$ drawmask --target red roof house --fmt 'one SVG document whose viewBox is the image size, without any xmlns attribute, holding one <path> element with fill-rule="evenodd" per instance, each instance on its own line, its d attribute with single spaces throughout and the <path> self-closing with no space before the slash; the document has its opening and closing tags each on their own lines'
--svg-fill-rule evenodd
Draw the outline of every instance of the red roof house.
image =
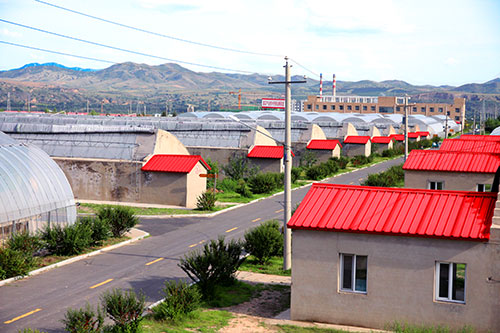
<svg viewBox="0 0 500 333">
<path fill-rule="evenodd" d="M 344 140 L 344 144 L 343 151 L 347 157 L 353 157 L 358 155 L 369 156 L 371 155 L 371 140 L 370 136 L 347 136 Z"/>
<path fill-rule="evenodd" d="M 211 169 L 201 156 L 197 155 L 179 155 L 161 154 L 157 154 L 152 156 L 145 164 L 141 169 L 142 171 L 165 172 L 183 173 L 187 173 L 191 172 L 196 165 L 200 162 L 207 170 Z"/>
<path fill-rule="evenodd" d="M 256 145 L 248 152 L 247 157 L 251 159 L 251 163 L 259 168 L 259 171 L 264 173 L 267 172 L 283 172 L 284 168 L 283 164 L 284 148 L 283 146 L 272 146 Z M 295 156 L 293 152 L 291 152 L 292 156 Z"/>
<path fill-rule="evenodd" d="M 498 252 L 500 248 L 500 225 L 494 224 L 500 216 L 494 216 L 497 194 L 460 191 L 443 191 L 401 188 L 388 188 L 332 184 L 313 184 L 287 225 L 292 231 L 292 265 L 291 319 L 384 329 L 389 322 L 402 321 L 411 325 L 446 326 L 456 331 L 468 324 L 478 331 L 496 330 L 499 326 L 498 297 L 491 296 L 500 294 L 500 284 L 486 282 L 498 276 Z"/>
<path fill-rule="evenodd" d="M 339 140 L 333 140 L 313 139 L 307 144 L 306 149 L 310 150 L 314 150 L 314 154 L 316 155 L 318 162 L 323 162 L 327 161 L 330 157 L 335 157 L 339 158 L 340 156 L 342 146 Z"/>
<path fill-rule="evenodd" d="M 390 137 L 397 141 L 402 142 L 403 142 L 405 137 L 404 134 L 394 134 L 390 135 Z"/>
<path fill-rule="evenodd" d="M 460 136 L 460 139 L 474 140 L 481 141 L 500 141 L 500 135 L 467 135 L 465 134 Z"/>
<path fill-rule="evenodd" d="M 496 173 L 500 166 L 500 154 L 470 152 L 431 150 L 413 150 L 410 153 L 403 167 L 405 171 L 405 187 L 416 188 L 442 189 L 476 191 L 486 191 L 490 189 Z"/>
<path fill-rule="evenodd" d="M 385 150 L 394 148 L 393 147 L 393 143 L 394 139 L 392 137 L 388 136 L 375 136 L 371 138 L 372 145 L 372 149 L 374 149 L 374 152 L 381 153 Z M 376 144 L 376 149 L 373 148 L 373 144 Z"/>
</svg>

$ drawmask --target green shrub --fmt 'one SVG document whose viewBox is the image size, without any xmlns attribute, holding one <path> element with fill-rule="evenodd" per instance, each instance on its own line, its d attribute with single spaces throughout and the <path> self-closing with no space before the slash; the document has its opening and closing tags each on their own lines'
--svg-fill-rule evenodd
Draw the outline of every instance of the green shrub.
<svg viewBox="0 0 500 333">
<path fill-rule="evenodd" d="M 201 294 L 196 286 L 189 286 L 185 281 L 166 281 L 163 290 L 165 300 L 161 303 L 152 309 L 154 319 L 159 320 L 172 319 L 174 320 L 180 318 L 189 313 L 199 308 L 201 299 Z"/>
<path fill-rule="evenodd" d="M 269 193 L 276 189 L 280 187 L 283 182 L 283 175 L 275 173 L 260 173 L 249 179 L 249 185 L 252 192 L 258 194 L 265 193 Z"/>
<path fill-rule="evenodd" d="M 339 169 L 345 169 L 350 161 L 348 157 L 344 156 L 340 156 L 339 158 L 335 157 L 329 158 L 337 162 Z"/>
<path fill-rule="evenodd" d="M 404 152 L 403 146 L 398 146 L 398 147 L 390 149 L 385 149 L 387 150 L 382 151 L 382 156 L 385 157 L 392 157 L 403 154 Z"/>
<path fill-rule="evenodd" d="M 86 307 L 76 310 L 71 309 L 71 308 L 66 311 L 64 318 L 61 322 L 65 325 L 65 330 L 69 332 L 76 333 L 84 333 L 101 332 L 103 325 L 104 321 L 104 317 L 102 311 L 98 306 L 96 313 L 88 303 L 87 303 Z"/>
<path fill-rule="evenodd" d="M 244 156 L 235 156 L 231 158 L 228 164 L 222 167 L 224 174 L 228 177 L 234 180 L 244 179 L 252 177 L 258 173 L 258 167 L 252 166 L 249 160 Z"/>
<path fill-rule="evenodd" d="M 235 192 L 241 195 L 242 197 L 251 198 L 253 194 L 247 184 L 243 179 L 241 179 L 237 181 L 237 186 L 235 190 Z"/>
<path fill-rule="evenodd" d="M 38 329 L 26 328 L 22 330 L 18 330 L 18 333 L 46 333 L 48 332 L 39 331 Z"/>
<path fill-rule="evenodd" d="M 140 331 L 140 323 L 143 318 L 142 315 L 145 310 L 145 295 L 137 295 L 133 290 L 123 291 L 119 289 L 114 289 L 111 291 L 105 292 L 101 297 L 102 306 L 107 315 L 111 318 L 114 323 L 114 327 L 112 328 L 112 332 L 134 333 Z"/>
<path fill-rule="evenodd" d="M 215 193 L 211 190 L 207 190 L 201 194 L 197 199 L 197 209 L 205 211 L 210 211 L 214 210 L 217 199 L 216 193 Z"/>
<path fill-rule="evenodd" d="M 332 175 L 336 173 L 339 169 L 338 165 L 336 160 L 332 159 L 330 159 L 326 162 L 321 164 L 324 164 L 328 172 L 328 175 Z"/>
<path fill-rule="evenodd" d="M 313 180 L 320 180 L 326 178 L 328 175 L 328 168 L 323 164 L 319 164 L 321 165 L 316 165 L 311 167 L 306 170 L 306 175 L 308 179 Z"/>
<path fill-rule="evenodd" d="M 10 239 L 7 242 L 6 247 L 11 248 L 9 249 L 20 251 L 27 254 L 31 256 L 36 252 L 43 248 L 43 243 L 39 236 L 31 235 L 27 232 L 20 232 L 12 235 Z"/>
<path fill-rule="evenodd" d="M 42 237 L 47 249 L 52 253 L 58 255 L 74 255 L 82 253 L 92 242 L 92 229 L 88 224 L 77 222 L 75 224 L 64 227 L 57 225 L 53 227 L 47 226 L 42 233 Z"/>
<path fill-rule="evenodd" d="M 317 158 L 316 153 L 310 150 L 306 150 L 302 155 L 300 158 L 299 162 L 299 166 L 303 167 L 308 168 L 312 167 L 317 162 Z"/>
<path fill-rule="evenodd" d="M 271 220 L 263 223 L 257 227 L 253 228 L 244 234 L 245 242 L 244 248 L 247 252 L 255 257 L 259 264 L 266 264 L 272 256 L 281 256 L 283 252 L 283 237 L 280 231 L 280 223 L 276 220 Z"/>
<path fill-rule="evenodd" d="M 15 250 L 7 247 L 8 248 L 0 248 L 0 279 L 5 279 L 7 278 L 26 275 L 32 269 L 34 265 L 34 259 L 32 255 L 19 250 Z"/>
<path fill-rule="evenodd" d="M 291 177 L 292 183 L 295 183 L 300 179 L 302 172 L 303 169 L 300 167 L 292 167 L 291 172 Z"/>
<path fill-rule="evenodd" d="M 242 246 L 240 243 L 232 240 L 226 244 L 224 237 L 219 237 L 218 240 L 212 240 L 207 244 L 205 244 L 202 251 L 197 250 L 189 253 L 180 259 L 179 267 L 194 281 L 196 281 L 204 298 L 209 298 L 217 284 L 232 284 L 235 280 L 235 273 L 246 258 L 241 258 L 242 250 Z"/>
<path fill-rule="evenodd" d="M 227 177 L 222 180 L 223 181 L 218 182 L 218 189 L 219 189 L 225 192 L 236 192 L 236 189 L 238 185 L 238 181 L 232 179 L 228 177 Z"/>
<path fill-rule="evenodd" d="M 369 163 L 374 159 L 370 156 L 359 155 L 355 156 L 351 159 L 352 166 L 359 166 L 364 165 Z"/>
<path fill-rule="evenodd" d="M 97 217 L 84 217 L 79 220 L 80 223 L 87 224 L 91 228 L 92 232 L 91 239 L 92 237 L 92 245 L 100 245 L 106 240 L 111 237 L 111 230 L 109 222 L 107 219 L 101 219 Z"/>
<path fill-rule="evenodd" d="M 375 174 L 369 174 L 366 180 L 362 185 L 369 186 L 389 187 L 393 187 L 404 182 L 404 172 L 402 168 L 402 164 L 393 166 L 385 171 Z"/>
<path fill-rule="evenodd" d="M 139 222 L 138 218 L 134 215 L 133 210 L 128 207 L 122 206 L 115 206 L 113 207 L 104 207 L 100 209 L 97 214 L 97 217 L 102 220 L 107 220 L 110 226 L 112 235 L 115 237 L 121 237 Z"/>
</svg>

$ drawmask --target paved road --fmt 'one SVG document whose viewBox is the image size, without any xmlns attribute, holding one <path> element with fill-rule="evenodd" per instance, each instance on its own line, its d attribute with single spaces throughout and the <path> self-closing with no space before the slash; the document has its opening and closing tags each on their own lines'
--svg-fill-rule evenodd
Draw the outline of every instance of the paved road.
<svg viewBox="0 0 500 333">
<path fill-rule="evenodd" d="M 150 233 L 151 237 L 100 255 L 96 256 L 0 287 L 0 332 L 12 332 L 29 327 L 48 332 L 61 332 L 63 327 L 60 321 L 68 307 L 79 308 L 84 306 L 86 302 L 97 305 L 100 293 L 113 288 L 132 288 L 145 294 L 150 303 L 161 298 L 160 291 L 165 279 L 186 278 L 185 274 L 177 265 L 180 257 L 189 251 L 197 248 L 203 243 L 220 235 L 225 235 L 229 238 L 243 238 L 244 231 L 262 221 L 274 218 L 283 220 L 283 194 L 276 196 L 229 211 L 211 218 L 203 217 L 192 217 L 161 219 L 157 218 L 142 219 L 139 228 Z M 357 184 L 369 174 L 379 172 L 393 165 L 402 163 L 402 159 L 397 159 L 329 179 L 328 183 Z M 310 188 L 306 187 L 292 192 L 293 205 L 301 201 Z"/>
</svg>

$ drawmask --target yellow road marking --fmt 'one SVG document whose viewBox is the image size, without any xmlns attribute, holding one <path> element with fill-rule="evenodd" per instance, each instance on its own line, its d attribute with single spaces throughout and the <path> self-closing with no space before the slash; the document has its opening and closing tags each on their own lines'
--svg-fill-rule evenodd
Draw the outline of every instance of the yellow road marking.
<svg viewBox="0 0 500 333">
<path fill-rule="evenodd" d="M 4 322 L 4 324 L 9 324 L 23 318 L 35 313 L 42 310 L 43 309 L 38 308 L 34 310 L 27 313 L 14 318 L 10 320 Z"/>
<path fill-rule="evenodd" d="M 153 264 L 162 260 L 164 260 L 163 256 L 162 258 L 158 258 L 158 259 L 152 261 L 145 264 L 147 266 Z"/>
<path fill-rule="evenodd" d="M 226 229 L 226 233 L 228 233 L 237 229 L 238 229 L 238 227 L 234 227 L 234 228 L 227 230 Z"/>
<path fill-rule="evenodd" d="M 261 220 L 261 218 L 257 218 L 251 221 L 252 222 L 256 222 Z"/>
<path fill-rule="evenodd" d="M 112 281 L 114 279 L 110 279 L 106 280 L 102 282 L 97 284 L 90 287 L 90 289 L 93 289 L 103 285 Z"/>
<path fill-rule="evenodd" d="M 206 241 L 204 240 L 203 240 L 198 243 L 198 244 L 202 244 Z"/>
<path fill-rule="evenodd" d="M 354 184 L 354 182 L 350 182 L 350 184 Z"/>
<path fill-rule="evenodd" d="M 189 245 L 189 249 L 190 248 L 194 247 L 198 245 L 196 242 L 195 244 L 193 244 Z"/>
<path fill-rule="evenodd" d="M 275 211 L 275 213 L 283 212 L 284 210 L 285 209 L 282 209 Z"/>
<path fill-rule="evenodd" d="M 359 178 L 358 181 L 362 181 L 364 178 Z"/>
</svg>

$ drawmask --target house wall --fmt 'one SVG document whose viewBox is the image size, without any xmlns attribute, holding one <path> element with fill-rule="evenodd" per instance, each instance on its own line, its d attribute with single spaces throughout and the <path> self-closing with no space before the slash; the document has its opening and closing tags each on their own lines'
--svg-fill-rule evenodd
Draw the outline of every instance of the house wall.
<svg viewBox="0 0 500 333">
<path fill-rule="evenodd" d="M 405 188 L 413 188 L 428 189 L 428 181 L 443 181 L 443 190 L 477 191 L 476 184 L 492 184 L 494 179 L 494 174 L 476 173 L 445 172 L 429 171 L 425 171 L 405 170 Z"/>
<path fill-rule="evenodd" d="M 371 152 L 371 143 L 370 141 L 366 144 L 345 144 L 344 142 L 343 147 L 344 147 L 342 151 L 345 156 L 352 157 L 360 155 L 369 156 L 370 156 Z"/>
<path fill-rule="evenodd" d="M 279 173 L 284 172 L 283 159 L 267 158 L 249 158 L 249 160 L 252 166 L 257 166 L 259 169 L 259 173 L 269 173 L 267 172 Z"/>
<path fill-rule="evenodd" d="M 317 163 L 320 163 L 328 161 L 328 159 L 332 157 L 336 157 L 339 158 L 340 156 L 340 147 L 338 144 L 334 150 L 311 149 L 307 150 L 315 154 L 317 159 Z"/>
<path fill-rule="evenodd" d="M 372 146 L 372 150 L 374 147 L 375 146 L 377 148 L 373 151 L 376 153 L 381 153 L 385 150 L 394 148 L 393 147 L 393 141 L 391 140 L 388 144 L 380 143 L 373 143 Z"/>
<path fill-rule="evenodd" d="M 206 190 L 207 184 L 207 178 L 203 177 L 200 177 L 200 174 L 204 174 L 208 172 L 205 167 L 199 161 L 197 164 L 189 174 L 187 174 L 187 184 L 186 203 L 186 207 L 191 208 L 196 208 L 197 198 Z"/>
<path fill-rule="evenodd" d="M 488 276 L 497 280 L 500 276 L 500 246 L 498 240 L 486 243 L 411 237 L 406 237 L 300 230 L 294 230 L 292 246 L 293 260 L 291 306 L 291 320 L 315 321 L 376 328 L 384 328 L 386 324 L 396 321 L 419 325 L 444 325 L 457 329 L 469 324 L 480 331 L 500 331 L 500 283 L 488 282 Z M 435 277 L 435 261 L 447 261 L 466 264 L 466 304 L 434 301 Z M 339 253 L 346 253 L 368 256 L 367 280 L 367 294 L 358 294 L 339 291 Z"/>
<path fill-rule="evenodd" d="M 75 196 L 75 200 L 94 200 L 159 204 L 185 206 L 186 200 L 187 176 L 183 173 L 173 173 L 145 172 L 141 171 L 142 162 L 118 161 L 112 160 L 76 159 L 64 158 L 53 158 L 63 171 L 68 179 Z"/>
</svg>

